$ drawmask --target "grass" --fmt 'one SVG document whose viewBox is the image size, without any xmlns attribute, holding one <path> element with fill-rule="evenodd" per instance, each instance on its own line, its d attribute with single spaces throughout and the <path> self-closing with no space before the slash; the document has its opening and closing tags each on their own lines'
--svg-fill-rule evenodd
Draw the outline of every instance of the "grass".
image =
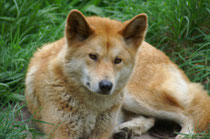
<svg viewBox="0 0 210 139">
<path fill-rule="evenodd" d="M 129 0 L 121 1 L 115 0 L 111 1 L 105 0 L 71 0 L 64 1 L 60 0 L 29 0 L 0 0 L 0 110 L 0 138 L 25 138 L 29 133 L 34 138 L 43 135 L 33 128 L 28 128 L 27 121 L 32 121 L 32 117 L 26 120 L 16 121 L 15 116 L 21 115 L 21 111 L 24 106 L 19 104 L 25 102 L 24 93 L 24 79 L 28 63 L 34 51 L 44 43 L 56 40 L 63 36 L 65 23 L 65 19 L 70 10 L 75 8 L 80 10 L 86 15 L 96 15 L 106 17 L 123 21 L 127 20 L 140 13 L 147 13 L 149 20 L 149 26 L 146 40 L 163 51 L 176 63 L 181 67 L 193 82 L 200 82 L 204 85 L 206 90 L 210 93 L 210 87 L 209 83 L 210 71 L 209 65 L 210 57 L 209 52 L 210 54 L 210 25 L 209 27 L 210 13 L 209 4 L 208 0 L 163 0 Z"/>
</svg>

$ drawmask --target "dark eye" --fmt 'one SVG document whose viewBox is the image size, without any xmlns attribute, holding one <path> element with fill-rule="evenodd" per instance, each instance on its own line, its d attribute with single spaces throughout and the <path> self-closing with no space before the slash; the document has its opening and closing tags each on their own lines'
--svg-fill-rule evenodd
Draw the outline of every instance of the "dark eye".
<svg viewBox="0 0 210 139">
<path fill-rule="evenodd" d="M 97 55 L 93 54 L 89 54 L 89 56 L 91 59 L 96 61 L 97 59 Z"/>
<path fill-rule="evenodd" d="M 114 64 L 118 64 L 121 63 L 122 59 L 118 58 L 115 58 Z"/>
</svg>

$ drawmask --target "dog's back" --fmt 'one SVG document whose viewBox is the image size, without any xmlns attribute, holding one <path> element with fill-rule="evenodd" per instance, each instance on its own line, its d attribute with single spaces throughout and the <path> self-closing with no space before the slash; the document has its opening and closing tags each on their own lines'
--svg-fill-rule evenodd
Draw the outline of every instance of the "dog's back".
<svg viewBox="0 0 210 139">
<path fill-rule="evenodd" d="M 210 121 L 210 98 L 207 93 L 200 84 L 195 83 L 191 83 L 187 77 L 181 69 L 176 65 L 162 52 L 158 50 L 149 44 L 145 42 L 143 42 L 138 52 L 135 67 L 131 77 L 125 89 L 126 95 L 124 103 L 122 109 L 130 112 L 135 113 L 135 117 L 129 121 L 118 126 L 115 132 L 122 132 L 121 128 L 122 129 L 126 127 L 130 129 L 129 131 L 133 131 L 133 134 L 140 134 L 144 133 L 148 130 L 154 125 L 154 121 L 150 119 L 143 118 L 139 115 L 144 115 L 149 116 L 160 119 L 165 119 L 172 120 L 178 123 L 182 126 L 181 133 L 187 134 L 195 132 L 207 131 L 209 127 Z M 136 114 L 140 116 L 136 118 Z M 124 119 L 126 119 L 126 115 L 124 115 Z M 180 136 L 177 136 L 178 139 Z"/>
</svg>

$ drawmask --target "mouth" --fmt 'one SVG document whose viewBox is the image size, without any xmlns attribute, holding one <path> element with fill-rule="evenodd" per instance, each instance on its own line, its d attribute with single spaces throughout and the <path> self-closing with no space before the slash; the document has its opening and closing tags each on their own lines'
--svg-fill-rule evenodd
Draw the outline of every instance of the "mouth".
<svg viewBox="0 0 210 139">
<path fill-rule="evenodd" d="M 111 95 L 110 91 L 108 92 L 99 91 L 98 93 L 97 91 L 97 94 L 104 95 L 104 96 L 107 95 Z"/>
</svg>

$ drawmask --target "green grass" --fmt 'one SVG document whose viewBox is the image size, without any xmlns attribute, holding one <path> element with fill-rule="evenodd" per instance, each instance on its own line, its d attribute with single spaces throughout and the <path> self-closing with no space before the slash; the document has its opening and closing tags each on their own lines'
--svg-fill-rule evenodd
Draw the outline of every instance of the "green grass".
<svg viewBox="0 0 210 139">
<path fill-rule="evenodd" d="M 79 9 L 86 15 L 97 15 L 123 21 L 127 20 L 140 13 L 147 13 L 149 20 L 149 26 L 146 40 L 158 48 L 162 50 L 176 63 L 181 67 L 193 82 L 200 82 L 204 85 L 206 90 L 210 93 L 210 87 L 209 83 L 210 71 L 209 65 L 210 57 L 210 25 L 209 27 L 210 19 L 210 9 L 208 0 L 134 0 L 127 0 L 123 1 L 115 0 L 111 1 L 105 0 L 83 0 L 85 1 L 77 0 L 67 1 L 59 0 L 0 0 L 0 110 L 0 138 L 24 138 L 30 133 L 34 137 L 41 135 L 39 132 L 32 128 L 28 128 L 27 121 L 22 120 L 18 122 L 14 119 L 16 115 L 21 115 L 22 106 L 19 104 L 25 101 L 24 96 L 24 79 L 28 63 L 34 51 L 44 43 L 56 40 L 63 36 L 65 21 L 67 15 L 71 9 Z"/>
</svg>

